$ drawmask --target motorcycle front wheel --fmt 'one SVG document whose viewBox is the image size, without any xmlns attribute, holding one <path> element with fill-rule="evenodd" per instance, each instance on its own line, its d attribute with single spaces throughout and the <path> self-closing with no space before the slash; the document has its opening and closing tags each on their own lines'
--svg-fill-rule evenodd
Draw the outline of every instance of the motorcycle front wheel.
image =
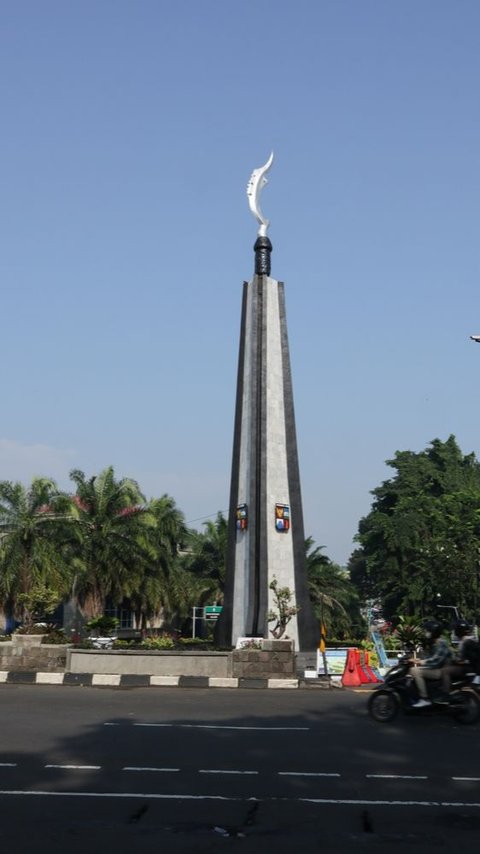
<svg viewBox="0 0 480 854">
<path fill-rule="evenodd" d="M 396 694 L 391 691 L 381 689 L 371 694 L 368 700 L 368 709 L 369 713 L 377 722 L 384 723 L 392 722 L 398 713 L 400 707 L 400 703 Z"/>
<path fill-rule="evenodd" d="M 450 699 L 450 703 L 452 715 L 459 723 L 467 725 L 475 724 L 480 719 L 480 702 L 475 692 L 469 689 L 462 689 L 452 692 Z"/>
</svg>

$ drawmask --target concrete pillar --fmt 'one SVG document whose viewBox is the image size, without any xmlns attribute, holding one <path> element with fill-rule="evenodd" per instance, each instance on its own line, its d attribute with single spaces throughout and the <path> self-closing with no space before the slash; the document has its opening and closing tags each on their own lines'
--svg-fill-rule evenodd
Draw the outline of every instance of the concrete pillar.
<svg viewBox="0 0 480 854">
<path fill-rule="evenodd" d="M 235 645 L 237 638 L 245 636 L 271 637 L 266 615 L 274 604 L 269 585 L 274 576 L 282 587 L 289 587 L 295 595 L 292 601 L 300 610 L 287 626 L 286 635 L 294 640 L 296 650 L 313 650 L 318 646 L 319 630 L 308 595 L 305 559 L 305 542 L 285 305 L 284 284 L 258 271 L 269 270 L 269 253 L 262 243 L 260 256 L 256 246 L 256 274 L 250 282 L 244 283 L 229 514 L 229 532 L 226 587 L 223 611 L 216 628 L 217 641 L 226 645 Z M 283 510 L 289 516 L 283 521 L 276 518 Z"/>
</svg>

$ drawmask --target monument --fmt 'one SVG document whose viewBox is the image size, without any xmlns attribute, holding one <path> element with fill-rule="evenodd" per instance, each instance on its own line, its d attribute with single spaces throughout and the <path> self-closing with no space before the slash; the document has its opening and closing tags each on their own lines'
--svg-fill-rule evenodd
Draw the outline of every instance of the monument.
<svg viewBox="0 0 480 854">
<path fill-rule="evenodd" d="M 291 603 L 298 611 L 288 624 L 285 636 L 293 639 L 297 650 L 314 650 L 318 646 L 319 626 L 310 603 L 306 573 L 305 541 L 286 316 L 284 284 L 270 277 L 272 245 L 267 235 L 269 223 L 260 210 L 260 194 L 273 161 L 273 152 L 265 165 L 253 171 L 247 187 L 249 206 L 259 225 L 255 246 L 255 271 L 252 280 L 244 282 L 241 322 L 228 529 L 227 572 L 223 611 L 216 628 L 217 642 L 235 647 L 238 637 L 269 637 L 269 612 L 275 609 L 272 581 L 293 593 Z"/>
</svg>

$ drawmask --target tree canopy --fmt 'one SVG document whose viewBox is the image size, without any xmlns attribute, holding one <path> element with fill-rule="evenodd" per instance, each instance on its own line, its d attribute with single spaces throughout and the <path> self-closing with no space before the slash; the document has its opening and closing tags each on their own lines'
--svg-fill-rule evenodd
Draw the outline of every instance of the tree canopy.
<svg viewBox="0 0 480 854">
<path fill-rule="evenodd" d="M 91 476 L 77 469 L 69 474 L 75 488 L 71 493 L 61 492 L 52 480 L 36 477 L 28 488 L 18 483 L 0 481 L 0 605 L 9 616 L 25 620 L 27 600 L 57 603 L 68 600 L 76 613 L 86 618 L 101 616 L 107 610 L 125 607 L 134 614 L 136 626 L 143 629 L 160 620 L 177 629 L 188 632 L 193 607 L 222 603 L 226 568 L 228 522 L 222 512 L 204 523 L 202 532 L 187 528 L 183 514 L 168 494 L 147 501 L 137 482 L 129 478 L 118 478 L 111 466 Z M 353 633 L 361 622 L 358 595 L 345 570 L 333 563 L 310 538 L 306 543 L 310 594 L 319 619 L 327 625 L 329 636 L 344 637 Z"/>
<path fill-rule="evenodd" d="M 103 610 L 108 597 L 115 605 L 120 603 L 125 595 L 130 595 L 140 584 L 149 555 L 146 534 L 148 519 L 146 515 L 145 500 L 136 482 L 126 478 L 116 481 L 113 467 L 108 467 L 97 476 L 88 478 L 79 470 L 72 471 L 70 476 L 76 486 L 76 492 L 72 499 L 73 508 L 72 513 L 73 525 L 79 536 L 78 558 L 80 570 L 77 577 L 76 592 L 93 616 Z"/>
<path fill-rule="evenodd" d="M 371 510 L 360 522 L 356 539 L 359 544 L 350 561 L 352 579 L 362 594 L 382 601 L 386 617 L 398 614 L 440 614 L 437 605 L 455 606 L 468 618 L 475 617 L 478 594 L 480 546 L 480 465 L 473 454 L 463 455 L 452 434 L 445 442 L 435 438 L 422 452 L 397 451 L 394 458 L 386 462 L 396 473 L 373 491 L 374 498 Z"/>
<path fill-rule="evenodd" d="M 313 538 L 306 538 L 306 559 L 310 597 L 318 620 L 326 627 L 328 637 L 337 639 L 358 637 L 363 629 L 363 621 L 360 611 L 360 597 L 350 578 L 349 572 L 332 561 L 323 552 L 324 546 L 315 546 Z"/>
<path fill-rule="evenodd" d="M 29 489 L 18 482 L 0 481 L 0 598 L 6 611 L 23 615 L 25 598 L 31 594 L 33 588 L 43 588 L 59 600 L 67 594 L 71 581 L 71 566 L 59 544 L 64 539 L 69 511 L 69 502 L 61 495 L 54 481 L 44 478 L 34 478 Z"/>
</svg>

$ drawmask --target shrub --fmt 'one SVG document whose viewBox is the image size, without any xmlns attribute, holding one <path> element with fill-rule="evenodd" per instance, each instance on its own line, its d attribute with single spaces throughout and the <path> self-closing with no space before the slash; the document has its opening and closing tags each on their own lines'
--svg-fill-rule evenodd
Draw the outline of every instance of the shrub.
<svg viewBox="0 0 480 854">
<path fill-rule="evenodd" d="M 251 638 L 241 642 L 240 649 L 245 650 L 262 650 L 262 640 L 260 639 Z"/>
<path fill-rule="evenodd" d="M 79 642 L 73 644 L 74 648 L 77 649 L 85 649 L 89 650 L 95 648 L 92 640 L 85 639 L 84 640 L 80 640 Z"/>
<path fill-rule="evenodd" d="M 180 638 L 177 640 L 177 644 L 180 648 L 184 647 L 195 648 L 203 648 L 212 646 L 212 641 L 209 639 L 200 638 L 196 637 L 197 638 Z"/>
<path fill-rule="evenodd" d="M 50 631 L 47 630 L 42 639 L 42 644 L 56 644 L 54 645 L 66 644 L 69 642 L 66 637 L 63 629 L 52 628 Z"/>
<path fill-rule="evenodd" d="M 85 628 L 89 631 L 94 631 L 103 635 L 107 635 L 115 630 L 119 626 L 119 621 L 117 618 L 108 616 L 100 616 L 91 619 L 85 623 Z"/>
<path fill-rule="evenodd" d="M 290 604 L 294 594 L 288 587 L 280 587 L 274 575 L 269 587 L 273 594 L 273 599 L 276 610 L 270 610 L 267 614 L 267 621 L 275 623 L 274 628 L 269 630 L 275 639 L 280 639 L 285 634 L 286 628 L 291 619 L 300 611 L 299 607 Z"/>
<path fill-rule="evenodd" d="M 41 582 L 36 582 L 27 593 L 20 593 L 17 597 L 17 605 L 21 608 L 23 627 L 25 630 L 21 634 L 37 634 L 40 632 L 35 631 L 35 626 L 42 622 L 45 618 L 48 620 L 62 600 L 64 594 L 59 590 L 50 588 L 48 585 Z"/>
<path fill-rule="evenodd" d="M 393 651 L 397 650 L 401 648 L 401 643 L 400 639 L 395 632 L 391 634 L 386 634 L 383 638 L 384 646 L 387 651 Z"/>
<path fill-rule="evenodd" d="M 29 623 L 16 629 L 16 633 L 20 635 L 33 635 L 48 634 L 48 627 L 46 623 Z"/>
<path fill-rule="evenodd" d="M 172 649 L 175 647 L 175 643 L 172 637 L 168 635 L 158 635 L 145 638 L 141 643 L 141 647 L 148 649 L 160 649 L 158 650 Z"/>
<path fill-rule="evenodd" d="M 393 633 L 398 640 L 400 646 L 404 649 L 409 651 L 414 649 L 419 646 L 423 639 L 423 633 L 421 621 L 418 617 L 412 616 L 402 616 L 398 617 L 398 623 Z"/>
<path fill-rule="evenodd" d="M 112 645 L 112 649 L 121 649 L 138 648 L 140 644 L 133 639 L 128 640 L 124 640 L 116 639 Z"/>
</svg>

